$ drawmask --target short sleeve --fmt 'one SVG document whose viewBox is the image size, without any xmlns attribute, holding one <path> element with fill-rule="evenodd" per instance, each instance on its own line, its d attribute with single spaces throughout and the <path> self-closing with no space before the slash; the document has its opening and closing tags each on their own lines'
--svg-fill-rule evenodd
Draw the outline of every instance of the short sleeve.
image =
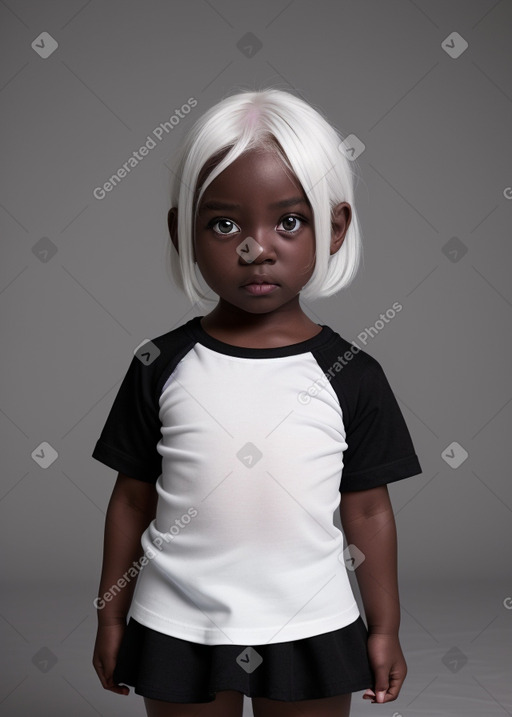
<svg viewBox="0 0 512 717">
<path fill-rule="evenodd" d="M 368 489 L 415 475 L 422 472 L 407 425 L 393 392 L 381 366 L 374 359 L 361 376 L 360 384 L 347 418 L 346 437 L 347 448 L 343 456 L 343 469 L 340 487 L 340 492 Z"/>
<path fill-rule="evenodd" d="M 145 365 L 134 355 L 115 398 L 99 438 L 92 453 L 92 457 L 119 472 L 136 479 L 154 484 L 161 473 L 161 456 L 156 449 L 161 436 L 158 399 L 155 394 L 153 364 Z"/>
</svg>

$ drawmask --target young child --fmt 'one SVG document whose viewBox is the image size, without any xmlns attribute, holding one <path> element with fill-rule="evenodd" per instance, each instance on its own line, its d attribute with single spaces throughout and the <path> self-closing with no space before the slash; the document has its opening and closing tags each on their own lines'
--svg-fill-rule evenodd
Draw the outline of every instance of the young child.
<svg viewBox="0 0 512 717">
<path fill-rule="evenodd" d="M 97 599 L 98 626 L 93 663 L 104 688 L 126 696 L 129 684 L 144 700 L 148 717 L 195 715 L 242 716 L 243 695 L 251 696 L 254 716 L 348 716 L 352 691 L 367 690 L 362 697 L 381 704 L 396 700 L 407 671 L 399 640 L 396 530 L 387 484 L 422 472 L 408 429 L 383 370 L 377 360 L 326 325 L 314 323 L 303 311 L 299 300 L 330 296 L 349 284 L 358 269 L 361 249 L 350 164 L 340 146 L 342 138 L 317 110 L 290 93 L 271 88 L 261 91 L 244 91 L 224 99 L 196 121 L 181 147 L 168 219 L 173 277 L 192 302 L 207 300 L 195 269 L 219 299 L 214 309 L 144 343 L 134 354 L 92 455 L 118 473 L 106 516 L 103 570 Z M 365 625 L 351 589 L 347 570 L 355 571 L 365 614 Z M 334 525 L 333 512 L 339 508 L 343 533 Z"/>
</svg>

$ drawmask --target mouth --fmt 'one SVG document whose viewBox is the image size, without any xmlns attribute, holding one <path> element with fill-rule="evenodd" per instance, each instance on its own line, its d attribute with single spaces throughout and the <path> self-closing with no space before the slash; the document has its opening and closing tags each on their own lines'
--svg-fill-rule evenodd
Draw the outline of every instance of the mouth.
<svg viewBox="0 0 512 717">
<path fill-rule="evenodd" d="M 269 278 L 268 279 L 264 279 L 260 277 L 255 277 L 250 279 L 242 285 L 242 287 L 254 285 L 258 286 L 262 285 L 279 286 L 276 282 Z"/>
<path fill-rule="evenodd" d="M 273 283 L 267 282 L 257 282 L 253 281 L 242 286 L 247 292 L 253 295 L 264 295 L 274 291 L 278 288 L 278 285 Z"/>
</svg>

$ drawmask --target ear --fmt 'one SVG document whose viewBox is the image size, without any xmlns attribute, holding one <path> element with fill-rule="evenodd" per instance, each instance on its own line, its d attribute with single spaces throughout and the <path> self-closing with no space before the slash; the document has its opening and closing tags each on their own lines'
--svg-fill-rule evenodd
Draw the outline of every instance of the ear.
<svg viewBox="0 0 512 717">
<path fill-rule="evenodd" d="M 178 222 L 178 212 L 177 208 L 172 207 L 168 212 L 167 221 L 170 237 L 175 248 L 179 255 L 178 240 L 177 230 Z"/>
<path fill-rule="evenodd" d="M 333 208 L 331 215 L 332 217 L 331 222 L 332 230 L 330 248 L 330 254 L 333 255 L 339 250 L 343 243 L 352 218 L 352 213 L 350 205 L 346 202 L 341 202 Z"/>
</svg>

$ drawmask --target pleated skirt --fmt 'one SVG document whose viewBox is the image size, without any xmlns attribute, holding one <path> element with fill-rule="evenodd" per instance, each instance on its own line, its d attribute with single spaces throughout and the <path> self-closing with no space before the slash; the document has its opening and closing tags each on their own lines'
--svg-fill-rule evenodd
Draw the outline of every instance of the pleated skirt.
<svg viewBox="0 0 512 717">
<path fill-rule="evenodd" d="M 284 701 L 294 701 L 326 697 L 373 688 L 373 675 L 368 658 L 366 626 L 360 615 L 353 623 L 340 629 L 310 637 L 286 642 L 257 645 L 204 645 L 163 634 L 141 624 L 132 618 L 128 621 L 118 655 L 114 675 L 115 683 L 133 686 L 135 693 L 149 698 L 180 703 L 201 703 L 214 701 L 217 692 L 224 690 L 237 690 L 249 697 L 262 697 Z"/>
</svg>

